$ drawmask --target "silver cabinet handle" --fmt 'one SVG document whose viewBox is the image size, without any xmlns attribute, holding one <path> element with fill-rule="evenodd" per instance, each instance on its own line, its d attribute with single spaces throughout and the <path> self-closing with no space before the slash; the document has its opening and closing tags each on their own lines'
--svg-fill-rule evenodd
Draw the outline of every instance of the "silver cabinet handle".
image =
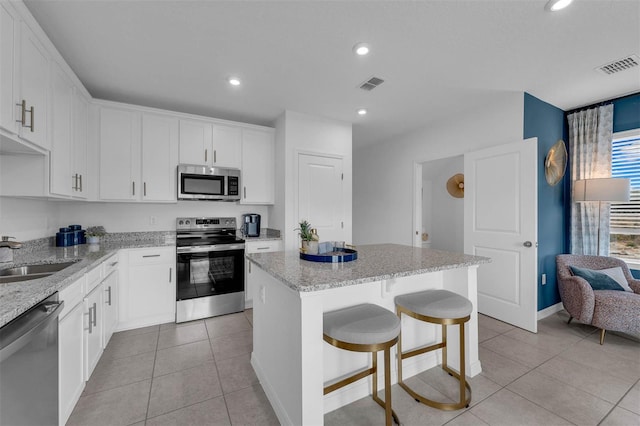
<svg viewBox="0 0 640 426">
<path fill-rule="evenodd" d="M 218 151 L 214 150 L 214 158 L 213 162 L 214 164 L 217 163 L 217 152 Z"/>
<path fill-rule="evenodd" d="M 135 181 L 133 181 L 132 184 L 132 195 L 135 196 Z"/>
<path fill-rule="evenodd" d="M 92 310 L 94 309 L 93 307 L 89 307 L 89 313 L 88 311 L 89 321 L 89 327 L 88 331 L 90 335 L 91 333 L 92 335 L 93 325 L 91 317 L 92 319 Z"/>
<path fill-rule="evenodd" d="M 143 258 L 160 257 L 160 254 L 155 254 L 151 255 L 143 255 Z"/>
<path fill-rule="evenodd" d="M 110 306 L 112 305 L 112 289 L 110 285 L 107 290 L 105 290 L 108 294 L 108 300 L 106 304 Z"/>
<path fill-rule="evenodd" d="M 248 264 L 248 271 L 250 275 L 251 273 L 251 262 L 247 260 Z"/>
<path fill-rule="evenodd" d="M 79 191 L 82 192 L 83 192 L 82 173 L 81 175 L 80 173 L 79 178 Z"/>
<path fill-rule="evenodd" d="M 244 186 L 243 189 L 243 198 L 247 199 L 246 198 L 246 186 Z"/>
<path fill-rule="evenodd" d="M 256 250 L 267 250 L 269 249 L 268 245 L 267 247 L 257 247 Z"/>
<path fill-rule="evenodd" d="M 21 119 L 15 121 L 21 123 L 22 127 L 26 127 L 30 128 L 31 132 L 34 132 L 34 106 L 33 106 L 29 109 L 26 108 L 26 100 L 22 100 L 22 102 L 15 105 L 22 107 L 21 108 Z M 26 124 L 26 113 L 29 112 L 31 116 L 31 123 L 28 127 Z"/>
<path fill-rule="evenodd" d="M 172 267 L 170 267 L 169 270 L 169 283 L 173 282 L 172 281 Z"/>
<path fill-rule="evenodd" d="M 75 174 L 74 174 L 72 178 L 74 181 L 73 186 L 72 184 L 72 189 L 75 191 L 77 191 L 78 183 L 78 177 L 77 173 Z"/>
<path fill-rule="evenodd" d="M 119 263 L 117 261 L 112 263 L 111 262 L 110 266 L 113 267 L 117 265 Z"/>
<path fill-rule="evenodd" d="M 530 241 L 525 241 L 523 244 L 523 246 L 528 248 L 532 247 L 532 242 Z"/>
<path fill-rule="evenodd" d="M 97 303 L 94 302 L 93 307 L 93 326 L 97 326 Z"/>
<path fill-rule="evenodd" d="M 145 181 L 143 184 L 143 194 L 146 198 L 147 192 L 146 186 L 147 188 L 147 186 Z"/>
<path fill-rule="evenodd" d="M 204 160 L 206 164 L 208 157 L 208 149 L 205 149 L 205 156 Z"/>
</svg>

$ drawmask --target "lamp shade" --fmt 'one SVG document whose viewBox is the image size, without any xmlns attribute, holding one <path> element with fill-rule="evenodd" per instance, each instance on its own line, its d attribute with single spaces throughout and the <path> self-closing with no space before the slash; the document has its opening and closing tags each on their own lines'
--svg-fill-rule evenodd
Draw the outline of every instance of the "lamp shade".
<svg viewBox="0 0 640 426">
<path fill-rule="evenodd" d="M 622 202 L 629 201 L 630 197 L 630 179 L 624 178 L 598 178 L 590 179 L 578 180 L 574 182 L 574 199 L 576 202 L 589 201 L 616 202 Z"/>
</svg>

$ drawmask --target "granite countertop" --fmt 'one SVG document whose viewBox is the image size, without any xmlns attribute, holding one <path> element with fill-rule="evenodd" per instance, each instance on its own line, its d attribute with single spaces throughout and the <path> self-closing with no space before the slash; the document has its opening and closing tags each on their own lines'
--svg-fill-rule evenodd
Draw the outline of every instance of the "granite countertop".
<svg viewBox="0 0 640 426">
<path fill-rule="evenodd" d="M 431 249 L 392 244 L 357 245 L 358 259 L 352 262 L 340 263 L 323 263 L 300 260 L 298 251 L 293 251 L 251 254 L 247 255 L 248 259 L 297 292 L 310 292 L 426 273 L 472 266 L 492 262 L 489 258 Z"/>
<path fill-rule="evenodd" d="M 0 269 L 4 269 L 29 264 L 48 264 L 75 261 L 76 263 L 47 277 L 38 279 L 11 283 L 0 284 L 0 327 L 6 324 L 52 294 L 63 289 L 81 278 L 83 274 L 97 266 L 103 261 L 121 249 L 153 247 L 175 247 L 175 232 L 162 232 L 131 233 L 109 234 L 99 245 L 90 245 L 86 244 L 69 247 L 52 247 L 49 239 L 41 239 L 39 244 L 31 244 L 14 251 L 14 262 L 1 264 Z"/>
<path fill-rule="evenodd" d="M 246 236 L 240 231 L 238 231 L 238 237 L 245 239 L 246 242 L 258 242 L 263 241 L 282 240 L 281 235 L 279 230 L 268 228 L 262 228 L 259 237 L 250 237 Z"/>
</svg>

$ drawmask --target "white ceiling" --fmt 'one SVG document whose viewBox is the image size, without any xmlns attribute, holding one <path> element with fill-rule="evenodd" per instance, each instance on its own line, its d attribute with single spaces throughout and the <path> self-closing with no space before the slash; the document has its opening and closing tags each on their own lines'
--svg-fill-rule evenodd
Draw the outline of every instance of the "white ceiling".
<svg viewBox="0 0 640 426">
<path fill-rule="evenodd" d="M 187 1 L 25 0 L 27 6 L 93 97 L 269 126 L 286 109 L 353 123 L 354 147 L 387 141 L 468 109 L 479 108 L 504 91 L 525 91 L 564 110 L 640 91 L 640 66 L 607 77 L 593 70 L 600 65 L 633 54 L 640 54 L 640 0 L 575 0 L 569 8 L 552 14 L 544 10 L 546 0 L 332 1 Z M 386 81 L 372 92 L 361 91 L 357 86 L 373 75 Z M 351 49 L 356 42 L 370 42 L 373 51 L 366 57 L 355 57 Z M 234 74 L 243 80 L 242 87 L 230 87 L 225 79 Z M 355 111 L 364 106 L 370 114 L 360 118 Z"/>
</svg>

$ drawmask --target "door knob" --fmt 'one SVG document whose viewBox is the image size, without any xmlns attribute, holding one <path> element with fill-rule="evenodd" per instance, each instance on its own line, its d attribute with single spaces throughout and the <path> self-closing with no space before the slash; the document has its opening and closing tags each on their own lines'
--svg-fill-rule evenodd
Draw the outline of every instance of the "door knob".
<svg viewBox="0 0 640 426">
<path fill-rule="evenodd" d="M 532 242 L 530 241 L 525 241 L 523 244 L 523 246 L 528 248 L 531 247 L 532 247 Z"/>
</svg>

